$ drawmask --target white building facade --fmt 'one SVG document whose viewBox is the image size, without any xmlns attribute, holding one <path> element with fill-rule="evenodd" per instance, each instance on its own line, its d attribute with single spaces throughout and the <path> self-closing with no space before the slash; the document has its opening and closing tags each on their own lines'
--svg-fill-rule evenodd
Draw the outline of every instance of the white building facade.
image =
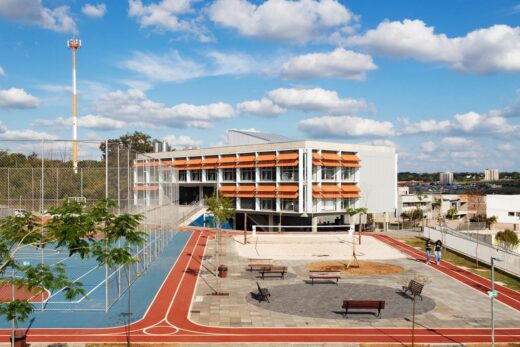
<svg viewBox="0 0 520 347">
<path fill-rule="evenodd" d="M 520 195 L 486 195 L 486 213 L 488 217 L 495 216 L 497 217 L 497 222 L 499 223 L 520 225 Z"/>
</svg>

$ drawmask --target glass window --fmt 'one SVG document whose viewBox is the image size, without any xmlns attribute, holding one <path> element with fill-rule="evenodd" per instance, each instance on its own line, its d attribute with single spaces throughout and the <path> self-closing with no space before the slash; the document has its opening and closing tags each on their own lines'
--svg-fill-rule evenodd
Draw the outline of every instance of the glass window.
<svg viewBox="0 0 520 347">
<path fill-rule="evenodd" d="M 201 170 L 191 170 L 191 181 L 201 181 L 201 174 L 202 174 Z"/>
<path fill-rule="evenodd" d="M 298 179 L 298 167 L 296 166 L 294 167 L 281 167 L 281 180 L 284 181 L 297 181 Z"/>
<path fill-rule="evenodd" d="M 263 210 L 275 210 L 276 204 L 276 200 L 274 199 L 260 199 L 260 209 Z"/>
<path fill-rule="evenodd" d="M 206 181 L 216 181 L 216 173 L 217 175 L 216 169 L 209 169 L 207 170 L 206 171 Z"/>
<path fill-rule="evenodd" d="M 273 167 L 268 167 L 264 168 L 260 168 L 260 176 L 261 176 L 260 180 L 263 181 L 274 181 L 276 177 L 276 169 Z"/>
<path fill-rule="evenodd" d="M 229 169 L 223 169 L 223 180 L 226 181 L 236 181 L 236 169 L 231 168 Z"/>
<path fill-rule="evenodd" d="M 186 182 L 187 180 L 187 171 L 183 170 L 181 171 L 179 171 L 179 181 L 182 182 Z"/>
<path fill-rule="evenodd" d="M 335 209 L 335 199 L 323 199 L 322 202 L 322 211 L 334 211 Z"/>
<path fill-rule="evenodd" d="M 342 202 L 342 209 L 346 210 L 346 209 L 350 207 L 354 207 L 354 201 L 353 203 L 352 199 L 343 199 Z"/>
<path fill-rule="evenodd" d="M 145 180 L 145 168 L 143 167 L 138 167 L 137 170 L 137 181 L 140 182 L 144 182 Z"/>
<path fill-rule="evenodd" d="M 242 198 L 240 199 L 241 209 L 255 210 L 255 199 L 253 198 Z"/>
<path fill-rule="evenodd" d="M 346 167 L 345 167 L 341 169 L 342 176 L 342 180 L 353 180 L 353 172 L 354 170 L 350 168 Z"/>
<path fill-rule="evenodd" d="M 242 168 L 241 171 L 241 181 L 254 181 L 255 179 L 255 169 L 253 168 Z"/>
<path fill-rule="evenodd" d="M 296 211 L 297 209 L 297 201 L 293 199 L 281 199 L 281 209 L 284 211 Z"/>
<path fill-rule="evenodd" d="M 322 180 L 335 180 L 335 167 L 322 167 Z"/>
</svg>

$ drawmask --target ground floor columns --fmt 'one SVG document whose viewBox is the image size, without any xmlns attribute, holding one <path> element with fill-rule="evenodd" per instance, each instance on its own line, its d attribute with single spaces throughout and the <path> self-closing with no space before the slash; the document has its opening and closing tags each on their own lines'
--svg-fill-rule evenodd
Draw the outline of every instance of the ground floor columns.
<svg viewBox="0 0 520 347">
<path fill-rule="evenodd" d="M 311 219 L 312 227 L 312 231 L 313 233 L 317 232 L 318 221 L 318 217 L 314 216 Z"/>
<path fill-rule="evenodd" d="M 268 214 L 268 225 L 270 226 L 274 226 L 274 217 L 271 213 L 269 216 Z"/>
</svg>

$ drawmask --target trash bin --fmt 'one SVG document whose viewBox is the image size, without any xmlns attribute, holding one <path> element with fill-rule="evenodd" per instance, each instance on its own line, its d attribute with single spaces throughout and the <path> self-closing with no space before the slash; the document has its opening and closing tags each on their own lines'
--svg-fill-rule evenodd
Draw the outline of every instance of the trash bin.
<svg viewBox="0 0 520 347">
<path fill-rule="evenodd" d="M 228 269 L 227 266 L 223 265 L 220 265 L 218 268 L 218 276 L 222 278 L 226 278 L 227 276 Z"/>
<path fill-rule="evenodd" d="M 26 340 L 26 334 L 22 331 L 15 331 L 14 338 L 14 347 L 27 347 Z M 12 337 L 11 336 L 10 341 L 12 341 Z"/>
</svg>

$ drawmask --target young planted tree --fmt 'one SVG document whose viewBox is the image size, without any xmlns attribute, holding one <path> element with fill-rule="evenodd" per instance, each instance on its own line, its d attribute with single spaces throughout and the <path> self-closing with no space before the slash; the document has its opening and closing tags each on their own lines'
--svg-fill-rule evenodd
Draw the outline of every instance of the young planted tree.
<svg viewBox="0 0 520 347">
<path fill-rule="evenodd" d="M 233 207 L 233 202 L 231 199 L 224 197 L 220 190 L 218 190 L 211 196 L 204 197 L 205 203 L 208 207 L 208 210 L 212 213 L 214 220 L 216 232 L 215 239 L 216 243 L 215 254 L 215 272 L 220 264 L 221 228 L 222 224 L 228 221 L 235 216 L 235 211 Z M 219 287 L 219 281 L 217 276 L 217 286 Z M 217 293 L 218 295 L 219 289 L 218 287 Z"/>
<path fill-rule="evenodd" d="M 512 250 L 517 247 L 520 243 L 520 241 L 517 233 L 509 229 L 506 229 L 506 230 L 498 232 L 495 236 L 495 240 L 497 241 L 500 246 L 510 250 Z"/>
<path fill-rule="evenodd" d="M 71 280 L 67 277 L 64 263 L 50 265 L 21 263 L 17 256 L 20 252 L 32 250 L 57 249 L 67 252 L 69 257 L 78 256 L 83 259 L 94 258 L 100 267 L 107 265 L 111 267 L 129 264 L 134 261 L 130 247 L 144 243 L 144 234 L 138 230 L 141 215 L 124 214 L 115 215 L 110 211 L 116 207 L 115 201 L 107 200 L 100 200 L 94 206 L 86 208 L 82 203 L 67 200 L 60 206 L 49 211 L 52 216 L 50 220 L 45 221 L 29 212 L 17 217 L 8 216 L 0 220 L 0 257 L 3 261 L 0 265 L 0 273 L 5 274 L 0 280 L 4 284 L 9 284 L 13 289 L 22 288 L 32 293 L 35 298 L 46 290 L 52 291 L 63 290 L 66 299 L 70 300 L 85 293 L 81 282 Z M 0 316 L 12 322 L 13 338 L 17 323 L 27 320 L 35 308 L 27 299 L 15 299 L 13 294 L 12 300 L 0 303 Z"/>
</svg>

